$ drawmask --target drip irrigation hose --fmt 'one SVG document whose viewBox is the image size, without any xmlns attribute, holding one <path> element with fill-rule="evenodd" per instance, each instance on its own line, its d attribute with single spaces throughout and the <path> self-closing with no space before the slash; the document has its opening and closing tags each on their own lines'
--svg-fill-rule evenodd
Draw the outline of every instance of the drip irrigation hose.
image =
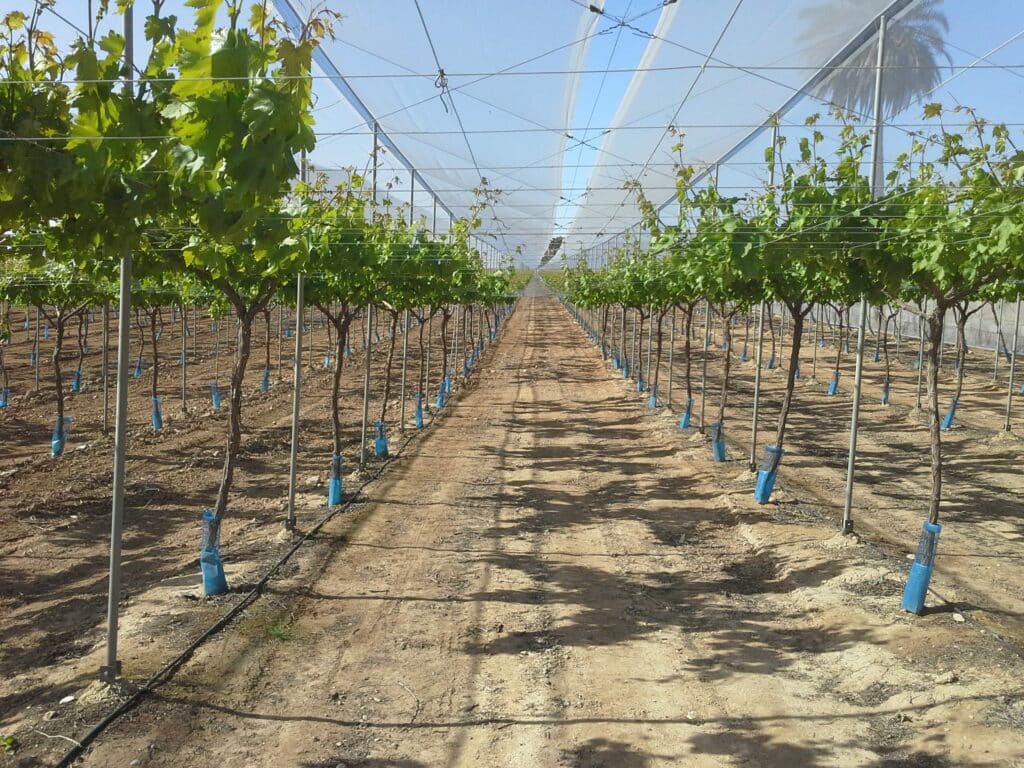
<svg viewBox="0 0 1024 768">
<path fill-rule="evenodd" d="M 237 616 L 256 601 L 262 594 L 267 584 L 292 557 L 306 541 L 316 534 L 337 515 L 346 511 L 358 501 L 371 501 L 359 498 L 366 487 L 380 478 L 393 463 L 403 455 L 408 444 L 420 436 L 420 432 L 411 432 L 400 444 L 398 450 L 383 462 L 374 473 L 360 484 L 353 495 L 342 505 L 332 508 L 312 527 L 298 538 L 283 556 L 269 569 L 243 598 L 203 633 L 147 680 L 123 702 L 94 725 L 56 764 L 56 768 L 69 768 L 91 743 L 113 723 L 140 703 L 143 698 L 171 679 L 174 675 L 206 641 L 219 633 Z M 444 411 L 431 415 L 426 427 L 431 426 Z M 516 301 L 505 320 L 510 319 L 518 305 Z"/>
</svg>

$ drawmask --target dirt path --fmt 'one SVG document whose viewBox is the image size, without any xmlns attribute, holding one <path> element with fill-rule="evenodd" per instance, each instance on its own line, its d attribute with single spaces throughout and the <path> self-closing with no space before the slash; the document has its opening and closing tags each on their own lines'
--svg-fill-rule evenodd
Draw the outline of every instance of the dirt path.
<svg viewBox="0 0 1024 768">
<path fill-rule="evenodd" d="M 686 443 L 663 413 L 648 413 L 635 402 L 552 298 L 525 298 L 503 337 L 482 364 L 480 381 L 372 494 L 375 502 L 325 528 L 317 565 L 278 584 L 274 596 L 202 651 L 170 684 L 106 733 L 82 762 L 86 765 L 275 766 L 405 768 L 494 765 L 641 768 L 648 766 L 1024 766 L 1022 661 L 1014 651 L 946 612 L 913 619 L 895 609 L 905 563 L 839 536 L 811 511 L 756 509 L 746 493 L 715 477 L 701 442 Z"/>
</svg>

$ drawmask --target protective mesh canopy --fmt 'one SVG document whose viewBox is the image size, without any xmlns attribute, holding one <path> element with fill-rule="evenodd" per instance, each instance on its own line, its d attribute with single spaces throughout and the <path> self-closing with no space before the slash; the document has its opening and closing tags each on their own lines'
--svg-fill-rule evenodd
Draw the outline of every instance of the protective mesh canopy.
<svg viewBox="0 0 1024 768">
<path fill-rule="evenodd" d="M 968 104 L 990 121 L 1006 121 L 1014 134 L 1024 120 L 1024 11 L 1019 0 L 978 0 L 770 0 L 605 0 L 592 4 L 583 0 L 419 0 L 420 15 L 415 0 L 329 0 L 327 6 L 343 14 L 335 41 L 326 41 L 318 55 L 314 86 L 317 147 L 310 162 L 336 182 L 352 169 L 369 171 L 373 122 L 379 123 L 384 149 L 378 160 L 378 188 L 397 203 L 413 203 L 414 213 L 443 234 L 452 216 L 466 216 L 483 178 L 492 192 L 480 230 L 480 248 L 489 264 L 521 247 L 523 264 L 535 266 L 554 241 L 573 261 L 581 253 L 596 263 L 606 256 L 640 220 L 634 196 L 622 187 L 635 178 L 656 204 L 671 200 L 676 161 L 707 167 L 723 191 L 739 197 L 765 183 L 766 121 L 779 111 L 783 162 L 794 155 L 808 115 L 821 112 L 822 152 L 834 148 L 839 128 L 829 106 L 843 106 L 869 122 L 875 73 L 877 17 L 884 11 L 889 19 L 883 84 L 884 162 L 888 169 L 923 125 L 922 103 Z M 64 45 L 87 27 L 88 4 L 80 0 L 56 0 L 43 22 Z M 294 29 L 308 14 L 311 0 L 274 0 L 275 7 Z M 144 25 L 149 3 L 136 3 L 136 61 L 145 57 Z M 189 23 L 193 14 L 183 0 L 166 0 L 163 9 Z M 24 0 L 0 0 L 0 13 L 24 9 Z M 97 30 L 120 29 L 120 17 L 112 12 Z M 949 115 L 945 124 L 962 130 L 967 118 Z M 663 222 L 676 221 L 671 205 L 661 212 Z"/>
<path fill-rule="evenodd" d="M 566 254 L 575 254 L 626 230 L 641 218 L 634 196 L 622 188 L 625 182 L 636 178 L 652 201 L 659 203 L 672 197 L 675 178 L 672 166 L 675 161 L 710 167 L 804 89 L 810 79 L 891 4 L 891 0 L 839 0 L 832 2 L 801 0 L 768 3 L 739 0 L 712 3 L 684 0 L 666 8 L 647 50 L 613 120 L 576 221 L 563 246 Z M 672 150 L 681 141 L 681 152 Z"/>
<path fill-rule="evenodd" d="M 324 75 L 344 74 L 352 92 L 372 116 L 450 213 L 464 217 L 478 198 L 473 190 L 485 186 L 490 190 L 480 232 L 492 236 L 491 242 L 505 254 L 521 248 L 526 257 L 542 253 L 548 244 L 561 189 L 562 159 L 578 77 L 598 15 L 567 0 L 497 3 L 468 0 L 420 3 L 422 18 L 413 0 L 354 0 L 329 4 L 345 15 L 336 29 L 336 40 L 324 42 L 316 63 Z M 372 128 L 363 117 L 326 112 L 317 114 L 318 130 L 323 132 L 315 159 L 328 168 L 346 155 L 364 160 L 372 143 Z M 290 24 L 307 15 L 309 2 L 275 0 L 278 10 Z M 390 157 L 394 193 L 408 202 L 410 176 Z M 323 87 L 317 89 L 325 103 L 334 101 Z M 424 193 L 422 213 L 433 210 Z M 342 140 L 348 149 L 338 152 Z"/>
<path fill-rule="evenodd" d="M 581 257 L 598 264 L 622 243 L 627 232 L 643 242 L 635 196 L 621 189 L 626 181 L 639 179 L 650 200 L 667 205 L 661 212 L 662 221 L 675 223 L 673 163 L 677 161 L 705 168 L 708 178 L 717 178 L 722 192 L 740 197 L 766 182 L 764 151 L 771 141 L 766 124 L 778 112 L 782 161 L 794 159 L 799 140 L 817 129 L 826 137 L 820 151 L 832 152 L 843 123 L 828 113 L 840 107 L 864 128 L 871 123 L 878 45 L 878 17 L 886 14 L 886 39 L 881 93 L 883 132 L 882 171 L 888 171 L 917 134 L 936 130 L 936 123 L 923 120 L 923 104 L 972 105 L 981 117 L 1015 126 L 1024 125 L 1024 73 L 1020 64 L 1024 50 L 1024 15 L 1019 3 L 1003 0 L 987 3 L 982 21 L 972 0 L 801 0 L 773 3 L 737 2 L 701 3 L 683 1 L 667 8 L 621 102 L 562 250 L 573 261 Z M 966 131 L 969 117 L 946 114 L 946 127 Z M 804 123 L 813 114 L 820 116 L 813 129 Z M 669 124 L 677 127 L 682 137 L 664 129 Z M 682 151 L 671 150 L 681 140 Z"/>
</svg>

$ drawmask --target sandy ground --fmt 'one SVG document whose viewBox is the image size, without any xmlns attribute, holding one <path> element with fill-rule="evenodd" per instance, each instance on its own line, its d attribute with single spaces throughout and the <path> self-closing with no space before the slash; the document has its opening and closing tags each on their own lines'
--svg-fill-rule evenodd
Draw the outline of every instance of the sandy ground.
<svg viewBox="0 0 1024 768">
<path fill-rule="evenodd" d="M 678 432 L 671 412 L 646 410 L 628 384 L 615 376 L 556 301 L 543 295 L 525 298 L 499 341 L 482 361 L 478 382 L 369 492 L 371 500 L 325 526 L 293 568 L 241 620 L 206 645 L 178 675 L 100 737 L 82 765 L 279 766 L 390 768 L 497 765 L 639 768 L 649 766 L 1024 766 L 1024 666 L 1017 646 L 941 604 L 920 618 L 899 612 L 898 596 L 908 563 L 902 554 L 837 535 L 828 507 L 807 498 L 757 508 L 750 496 L 752 479 L 740 464 L 713 465 L 703 437 Z"/>
<path fill-rule="evenodd" d="M 943 530 L 934 591 L 965 614 L 1024 648 L 1024 557 L 1020 548 L 1024 540 L 1024 479 L 1019 470 L 1024 457 L 1024 441 L 1019 436 L 1024 408 L 1016 401 L 1012 433 L 1002 432 L 1006 365 L 998 386 L 992 385 L 990 352 L 969 357 L 963 396 L 953 429 L 943 434 L 944 467 Z M 917 346 L 904 343 L 901 363 L 893 355 L 891 405 L 881 405 L 882 363 L 874 363 L 867 344 L 853 510 L 855 528 L 896 553 L 913 553 L 927 508 L 930 479 L 927 422 L 913 411 L 918 373 L 911 365 Z M 854 354 L 842 355 L 840 394 L 829 398 L 825 393 L 837 350 L 831 345 L 815 350 L 810 333 L 800 355 L 803 378 L 798 382 L 787 433 L 786 450 L 778 481 L 779 499 L 810 502 L 838 520 L 842 514 L 846 480 Z M 743 325 L 735 329 L 729 403 L 725 418 L 730 457 L 721 472 L 741 474 L 749 462 L 755 364 L 737 360 L 743 345 Z M 757 463 L 761 460 L 764 443 L 773 441 L 787 371 L 782 367 L 762 371 Z M 724 352 L 715 345 L 709 355 L 706 422 L 717 420 Z M 673 407 L 677 409 L 684 397 L 680 341 L 674 368 Z M 695 426 L 700 408 L 701 351 L 694 354 Z M 940 382 L 940 403 L 946 403 L 955 389 L 954 372 L 947 371 Z M 668 379 L 668 326 L 660 389 L 667 395 Z M 810 377 L 817 356 L 817 380 Z M 751 338 L 748 351 L 752 357 L 755 340 Z"/>
</svg>

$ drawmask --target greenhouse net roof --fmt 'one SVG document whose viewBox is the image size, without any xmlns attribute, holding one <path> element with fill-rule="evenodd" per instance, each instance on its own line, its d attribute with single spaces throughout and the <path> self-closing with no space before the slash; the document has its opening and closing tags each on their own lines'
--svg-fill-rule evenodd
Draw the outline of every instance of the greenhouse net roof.
<svg viewBox="0 0 1024 768">
<path fill-rule="evenodd" d="M 547 247 L 560 194 L 562 163 L 581 69 L 600 16 L 570 2 L 479 2 L 472 0 L 433 2 L 359 0 L 330 4 L 344 15 L 333 40 L 324 41 L 315 61 L 347 103 L 366 107 L 356 113 L 318 114 L 318 127 L 327 134 L 319 142 L 323 151 L 342 138 L 349 150 L 340 154 L 364 159 L 372 146 L 374 122 L 393 147 L 388 169 L 398 173 L 394 192 L 408 201 L 409 174 L 395 164 L 397 149 L 417 173 L 416 182 L 437 194 L 442 208 L 457 217 L 467 215 L 475 201 L 486 203 L 481 230 L 492 234 L 492 243 L 503 252 L 541 253 Z M 308 2 L 274 0 L 281 14 L 294 26 L 308 13 Z"/>
<path fill-rule="evenodd" d="M 930 101 L 973 105 L 984 118 L 1024 125 L 1024 12 L 1018 0 L 989 0 L 980 14 L 977 0 L 522 0 L 511 2 L 468 0 L 272 0 L 277 12 L 295 30 L 316 4 L 343 15 L 317 55 L 314 87 L 317 146 L 310 159 L 316 170 L 339 182 L 351 167 L 363 173 L 370 167 L 375 124 L 379 129 L 378 177 L 381 193 L 408 205 L 440 233 L 478 201 L 486 203 L 478 233 L 487 263 L 520 250 L 517 261 L 530 266 L 556 253 L 599 261 L 622 243 L 626 232 L 641 234 L 635 192 L 624 187 L 635 180 L 659 206 L 672 200 L 676 162 L 697 165 L 725 191 L 740 196 L 764 183 L 768 125 L 776 114 L 787 142 L 782 159 L 809 130 L 805 119 L 819 112 L 818 130 L 834 143 L 839 124 L 829 110 L 839 105 L 865 121 L 871 111 L 879 16 L 889 19 L 883 82 L 884 162 L 891 163 L 922 127 L 922 105 Z M 87 26 L 87 2 L 57 0 L 50 10 L 58 37 L 71 37 Z M 164 10 L 186 18 L 192 13 L 184 0 L 165 0 Z M 139 1 L 135 35 L 141 42 L 148 3 Z M 4 13 L 24 5 L 23 0 L 0 0 Z M 102 24 L 117 29 L 120 20 L 112 12 Z M 675 215 L 670 205 L 660 215 L 669 223 Z"/>
<path fill-rule="evenodd" d="M 572 0 L 533 0 L 505 3 L 356 0 L 335 5 L 344 15 L 334 40 L 324 43 L 317 64 L 347 103 L 357 105 L 357 115 L 319 116 L 323 147 L 343 139 L 365 157 L 375 122 L 402 161 L 391 176 L 397 195 L 411 186 L 404 164 L 415 167 L 418 181 L 439 196 L 443 210 L 465 216 L 485 185 L 489 190 L 483 228 L 502 253 L 521 248 L 526 263 L 537 263 L 555 236 L 563 254 L 607 252 L 640 218 L 635 194 L 623 186 L 637 180 L 651 200 L 660 203 L 672 198 L 675 161 L 709 168 L 731 155 L 782 110 L 790 110 L 806 96 L 821 111 L 834 104 L 866 112 L 864 103 L 835 98 L 827 82 L 839 80 L 852 93 L 869 92 L 874 76 L 870 50 L 880 14 L 903 15 L 918 4 L 904 0 L 756 0 L 586 3 Z M 616 58 L 597 51 L 602 38 L 627 33 L 631 39 Z M 298 0 L 275 0 L 280 11 L 294 26 L 309 8 Z M 590 99 L 616 105 L 604 125 L 595 125 Z M 567 176 L 573 150 L 588 152 L 593 162 L 577 164 L 570 182 Z M 604 88 L 610 70 L 630 76 Z M 584 80 L 603 75 L 597 94 Z"/>
</svg>

